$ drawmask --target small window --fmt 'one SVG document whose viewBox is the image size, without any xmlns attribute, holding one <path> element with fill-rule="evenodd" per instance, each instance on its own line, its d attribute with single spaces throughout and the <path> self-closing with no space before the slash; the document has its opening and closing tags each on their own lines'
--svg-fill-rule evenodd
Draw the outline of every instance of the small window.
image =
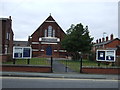
<svg viewBox="0 0 120 90">
<path fill-rule="evenodd" d="M 7 41 L 9 38 L 9 33 L 7 31 L 6 36 Z"/>
<path fill-rule="evenodd" d="M 44 33 L 44 37 L 47 37 L 47 30 L 45 29 Z"/>
<path fill-rule="evenodd" d="M 9 40 L 10 40 L 10 33 L 8 31 L 6 34 L 6 39 Z"/>
<path fill-rule="evenodd" d="M 10 32 L 9 34 L 9 41 L 10 39 Z"/>
<path fill-rule="evenodd" d="M 52 37 L 52 26 L 48 26 L 48 37 Z"/>
<path fill-rule="evenodd" d="M 6 46 L 5 48 L 5 54 L 9 53 L 8 52 L 8 48 Z"/>
<path fill-rule="evenodd" d="M 55 37 L 55 30 L 53 30 L 53 37 Z"/>
</svg>

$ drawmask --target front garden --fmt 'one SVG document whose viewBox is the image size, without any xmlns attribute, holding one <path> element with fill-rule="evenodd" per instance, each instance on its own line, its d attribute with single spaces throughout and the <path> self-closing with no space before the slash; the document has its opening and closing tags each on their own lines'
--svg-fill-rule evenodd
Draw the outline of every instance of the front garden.
<svg viewBox="0 0 120 90">
<path fill-rule="evenodd" d="M 120 66 L 116 66 L 111 63 L 103 62 L 99 64 L 98 63 L 97 61 L 92 61 L 84 59 L 82 61 L 82 66 L 85 67 L 107 67 L 105 68 L 109 67 L 107 68 L 112 67 L 120 67 Z M 70 60 L 60 60 L 59 62 L 63 64 L 71 69 L 75 71 L 80 72 L 80 61 Z"/>
</svg>

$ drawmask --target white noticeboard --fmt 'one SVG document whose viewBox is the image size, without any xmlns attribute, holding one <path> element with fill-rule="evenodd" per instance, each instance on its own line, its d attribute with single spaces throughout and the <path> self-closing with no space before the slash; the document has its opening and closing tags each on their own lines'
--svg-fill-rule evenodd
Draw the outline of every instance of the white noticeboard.
<svg viewBox="0 0 120 90">
<path fill-rule="evenodd" d="M 14 46 L 13 49 L 13 58 L 16 59 L 30 59 L 32 55 L 32 51 L 31 47 L 26 47 Z"/>
<path fill-rule="evenodd" d="M 99 61 L 113 62 L 115 62 L 116 58 L 116 51 L 114 50 L 97 50 L 96 53 L 96 60 Z"/>
</svg>

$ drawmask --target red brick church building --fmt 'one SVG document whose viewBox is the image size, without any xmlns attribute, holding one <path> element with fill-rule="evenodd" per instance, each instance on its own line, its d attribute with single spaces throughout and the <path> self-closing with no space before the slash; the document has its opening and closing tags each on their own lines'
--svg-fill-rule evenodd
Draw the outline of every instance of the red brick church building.
<svg viewBox="0 0 120 90">
<path fill-rule="evenodd" d="M 62 29 L 53 18 L 51 15 L 37 28 L 37 30 L 30 36 L 29 37 L 29 44 L 32 48 L 32 56 L 35 57 L 50 57 L 50 56 L 58 58 L 63 57 L 67 56 L 66 55 L 66 50 L 62 49 L 61 44 L 62 39 L 63 39 L 66 34 L 65 33 Z"/>
</svg>

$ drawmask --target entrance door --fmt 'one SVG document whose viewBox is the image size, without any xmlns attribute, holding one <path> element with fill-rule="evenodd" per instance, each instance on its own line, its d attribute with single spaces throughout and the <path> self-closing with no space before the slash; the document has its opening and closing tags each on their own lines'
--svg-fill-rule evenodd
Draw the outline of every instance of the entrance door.
<svg viewBox="0 0 120 90">
<path fill-rule="evenodd" d="M 48 46 L 46 49 L 46 55 L 52 55 L 52 50 L 51 46 Z"/>
</svg>

